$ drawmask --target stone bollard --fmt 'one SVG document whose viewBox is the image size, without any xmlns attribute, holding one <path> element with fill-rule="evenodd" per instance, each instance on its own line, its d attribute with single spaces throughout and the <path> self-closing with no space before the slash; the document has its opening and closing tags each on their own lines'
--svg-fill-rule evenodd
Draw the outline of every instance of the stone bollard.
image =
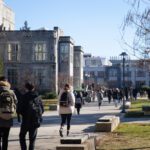
<svg viewBox="0 0 150 150">
<path fill-rule="evenodd" d="M 108 116 L 110 115 L 106 115 L 106 116 L 99 118 L 97 122 L 96 121 L 95 130 L 97 132 L 111 132 L 115 129 L 116 129 L 120 122 L 120 118 L 116 116 L 112 115 Z"/>
<path fill-rule="evenodd" d="M 56 150 L 95 150 L 95 143 L 94 138 L 89 138 L 89 135 L 82 135 L 80 136 L 72 136 L 72 137 L 70 136 L 65 138 L 61 138 L 60 142 L 61 144 L 56 147 Z"/>
</svg>

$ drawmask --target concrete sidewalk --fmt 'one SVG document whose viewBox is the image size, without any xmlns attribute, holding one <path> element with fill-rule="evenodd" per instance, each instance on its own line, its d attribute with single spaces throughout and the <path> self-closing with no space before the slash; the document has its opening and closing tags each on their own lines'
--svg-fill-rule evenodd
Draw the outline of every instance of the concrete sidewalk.
<svg viewBox="0 0 150 150">
<path fill-rule="evenodd" d="M 95 123 L 99 117 L 101 117 L 105 115 L 113 115 L 120 116 L 122 122 L 137 122 L 135 121 L 141 122 L 146 121 L 144 122 L 149 122 L 149 120 L 147 117 L 146 119 L 141 121 L 136 119 L 131 118 L 129 119 L 124 118 L 122 113 L 121 115 L 119 107 L 115 107 L 113 102 L 109 105 L 106 99 L 105 99 L 100 109 L 99 110 L 97 102 L 86 103 L 81 110 L 81 115 L 73 114 L 72 120 L 71 123 L 72 123 L 70 136 L 73 135 L 77 135 L 88 134 L 92 136 L 102 136 L 105 134 L 103 133 L 98 133 L 94 132 L 95 124 Z M 39 128 L 36 143 L 36 150 L 55 150 L 57 145 L 60 143 L 59 129 L 60 123 L 60 118 L 57 111 L 51 111 L 49 112 L 45 112 L 44 115 L 44 120 L 42 126 Z M 19 132 L 20 128 L 18 123 L 16 122 L 14 127 L 11 129 L 9 139 L 10 140 L 9 145 L 9 149 L 14 150 L 18 150 L 20 149 L 19 142 Z M 64 136 L 66 136 L 66 131 L 64 131 Z"/>
</svg>

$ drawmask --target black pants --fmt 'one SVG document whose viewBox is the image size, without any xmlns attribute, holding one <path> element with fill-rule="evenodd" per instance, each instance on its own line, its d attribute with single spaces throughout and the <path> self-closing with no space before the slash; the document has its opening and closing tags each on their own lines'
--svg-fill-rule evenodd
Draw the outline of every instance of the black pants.
<svg viewBox="0 0 150 150">
<path fill-rule="evenodd" d="M 0 127 L 0 150 L 7 150 L 8 146 L 8 139 L 10 128 L 11 127 Z"/>
<path fill-rule="evenodd" d="M 70 125 L 72 114 L 61 114 L 61 127 L 63 127 L 67 120 L 67 130 L 70 130 Z"/>
<path fill-rule="evenodd" d="M 26 135 L 28 131 L 29 133 L 29 150 L 34 150 L 36 137 L 37 135 L 37 128 L 28 128 L 22 125 L 20 130 L 19 139 L 20 137 L 20 142 L 21 150 L 27 150 L 26 139 Z"/>
<path fill-rule="evenodd" d="M 76 103 L 75 106 L 75 107 L 77 110 L 77 114 L 79 115 L 80 114 L 81 104 L 80 103 Z"/>
</svg>

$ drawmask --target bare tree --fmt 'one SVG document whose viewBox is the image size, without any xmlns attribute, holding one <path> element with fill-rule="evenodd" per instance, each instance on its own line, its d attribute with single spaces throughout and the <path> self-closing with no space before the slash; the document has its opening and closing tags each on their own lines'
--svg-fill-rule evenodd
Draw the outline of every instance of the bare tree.
<svg viewBox="0 0 150 150">
<path fill-rule="evenodd" d="M 124 0 L 131 6 L 125 18 L 121 30 L 122 40 L 124 45 L 123 46 L 124 49 L 128 50 L 130 54 L 135 56 L 138 58 L 142 59 L 149 58 L 150 46 L 150 0 Z M 133 35 L 132 43 L 128 43 L 127 39 L 125 38 L 127 33 L 127 31 L 130 27 L 130 31 L 128 32 L 132 31 Z"/>
</svg>

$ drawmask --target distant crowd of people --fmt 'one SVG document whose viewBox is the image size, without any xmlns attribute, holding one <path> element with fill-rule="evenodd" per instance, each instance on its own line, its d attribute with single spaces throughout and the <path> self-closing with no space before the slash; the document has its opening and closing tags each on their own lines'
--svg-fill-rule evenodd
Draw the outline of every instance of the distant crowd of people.
<svg viewBox="0 0 150 150">
<path fill-rule="evenodd" d="M 8 139 L 10 130 L 13 125 L 13 118 L 15 113 L 17 114 L 18 122 L 21 122 L 19 137 L 20 146 L 21 150 L 35 150 L 35 143 L 37 135 L 38 129 L 43 121 L 42 116 L 44 112 L 44 107 L 42 103 L 42 99 L 36 90 L 34 84 L 30 82 L 26 82 L 24 87 L 25 89 L 23 93 L 16 88 L 13 90 L 11 90 L 11 85 L 4 76 L 0 76 L 0 150 L 8 150 Z M 72 116 L 76 108 L 77 115 L 80 115 L 81 109 L 85 103 L 93 102 L 97 101 L 98 107 L 100 110 L 104 97 L 107 97 L 109 103 L 114 102 L 116 108 L 120 102 L 121 104 L 123 100 L 128 101 L 133 97 L 135 101 L 138 96 L 144 94 L 136 89 L 131 89 L 127 88 L 123 89 L 115 88 L 100 88 L 96 90 L 81 91 L 79 90 L 73 90 L 70 84 L 65 84 L 63 88 L 59 91 L 58 98 L 58 111 L 61 119 L 59 133 L 62 138 L 64 135 L 64 127 L 66 123 L 67 127 L 66 133 L 67 137 L 70 133 L 71 123 Z M 29 146 L 27 146 L 26 141 L 26 136 L 29 132 Z M 149 100 L 150 98 L 150 89 L 147 93 Z"/>
</svg>

